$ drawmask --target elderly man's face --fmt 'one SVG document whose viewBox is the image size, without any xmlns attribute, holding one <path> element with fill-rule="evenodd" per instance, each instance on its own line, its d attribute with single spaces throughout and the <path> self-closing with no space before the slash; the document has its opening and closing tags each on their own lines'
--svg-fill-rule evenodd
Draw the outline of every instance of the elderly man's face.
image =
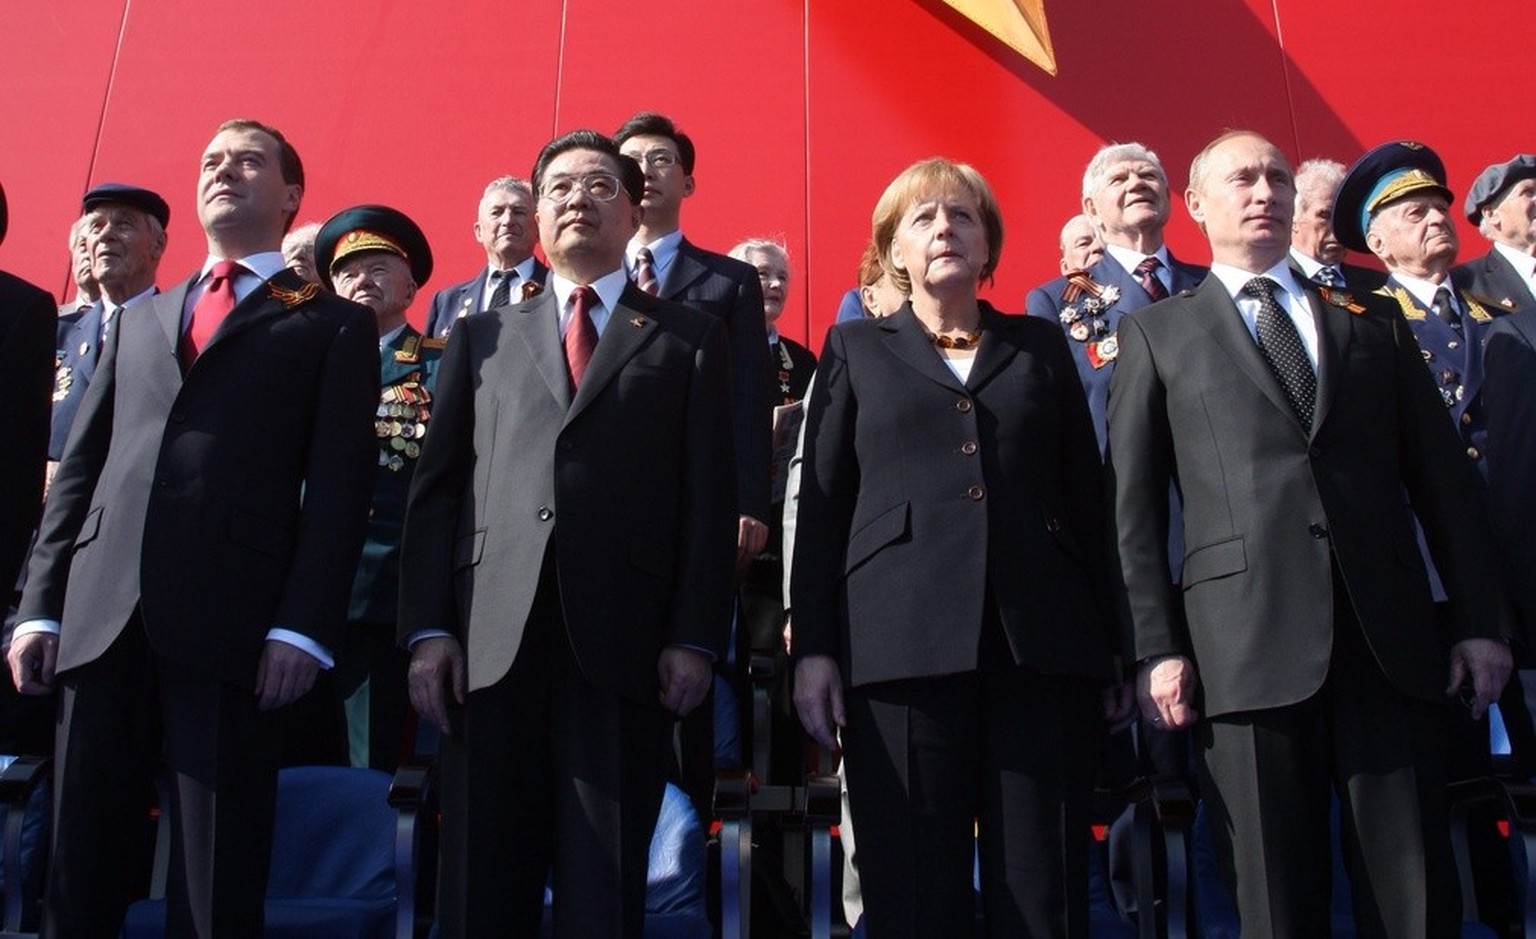
<svg viewBox="0 0 1536 939">
<path fill-rule="evenodd" d="M 1484 209 L 1484 217 L 1491 222 L 1497 240 L 1521 251 L 1528 251 L 1536 246 L 1536 179 L 1524 179 L 1512 186 L 1496 205 Z"/>
<path fill-rule="evenodd" d="M 510 267 L 520 263 L 531 254 L 538 233 L 533 220 L 534 206 L 529 194 L 520 189 L 504 189 L 496 188 L 485 194 L 480 203 L 474 230 L 477 239 L 490 257 L 494 256 L 505 266 Z"/>
<path fill-rule="evenodd" d="M 1153 163 L 1142 160 L 1125 160 L 1110 165 L 1098 190 L 1084 200 L 1084 211 L 1103 231 L 1105 240 L 1115 242 L 1118 236 L 1146 232 L 1159 232 L 1168 222 L 1170 205 L 1167 181 L 1161 169 Z"/>
<path fill-rule="evenodd" d="M 83 218 L 76 227 L 71 244 L 73 279 L 78 289 L 85 290 L 95 286 L 95 280 L 92 272 L 93 262 L 87 241 L 86 222 Z"/>
<path fill-rule="evenodd" d="M 1390 270 L 1401 270 L 1413 276 L 1443 275 L 1453 265 L 1459 246 L 1458 239 L 1450 213 L 1448 200 L 1441 194 L 1433 192 L 1418 192 L 1401 198 L 1377 211 L 1370 224 L 1367 234 L 1367 242 L 1372 251 L 1380 257 Z"/>
<path fill-rule="evenodd" d="M 86 241 L 92 264 L 92 275 L 112 300 L 120 302 L 129 299 L 153 285 L 165 243 L 164 233 L 145 212 L 132 206 L 107 203 L 91 211 L 85 226 Z"/>
<path fill-rule="evenodd" d="M 1292 244 L 1297 250 L 1324 265 L 1337 265 L 1344 259 L 1345 249 L 1334 233 L 1332 222 L 1332 206 L 1337 187 L 1312 187 L 1300 200 L 1302 206 L 1293 221 L 1292 230 Z"/>
<path fill-rule="evenodd" d="M 1098 262 L 1104 254 L 1104 245 L 1092 223 L 1086 216 L 1077 216 L 1065 225 L 1061 237 L 1062 258 L 1060 262 L 1061 272 L 1065 274 L 1074 270 L 1085 270 Z"/>
<path fill-rule="evenodd" d="M 387 251 L 363 251 L 345 257 L 332 268 L 332 279 L 337 295 L 373 309 L 381 328 L 389 328 L 401 321 L 415 296 L 416 288 L 408 263 L 398 255 Z"/>
</svg>

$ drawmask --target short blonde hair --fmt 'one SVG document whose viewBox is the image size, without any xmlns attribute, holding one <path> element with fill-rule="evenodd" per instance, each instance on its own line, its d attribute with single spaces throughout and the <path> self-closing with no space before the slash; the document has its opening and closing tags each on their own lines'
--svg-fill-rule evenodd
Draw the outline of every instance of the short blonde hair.
<svg viewBox="0 0 1536 939">
<path fill-rule="evenodd" d="M 881 266 L 894 284 L 905 294 L 911 294 L 911 283 L 906 271 L 897 269 L 891 260 L 890 254 L 896 231 L 905 212 L 922 198 L 950 191 L 967 193 L 976 199 L 988 240 L 988 257 L 979 279 L 989 282 L 998 264 L 1004 233 L 1000 210 L 994 193 L 982 175 L 970 165 L 935 156 L 913 164 L 897 176 L 888 186 L 878 201 L 872 216 L 872 241 L 877 248 Z"/>
</svg>

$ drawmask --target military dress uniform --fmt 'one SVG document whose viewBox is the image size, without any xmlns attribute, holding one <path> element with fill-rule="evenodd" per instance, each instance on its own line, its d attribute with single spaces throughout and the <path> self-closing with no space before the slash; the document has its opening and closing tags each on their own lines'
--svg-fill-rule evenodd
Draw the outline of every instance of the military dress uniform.
<svg viewBox="0 0 1536 939">
<path fill-rule="evenodd" d="M 430 425 L 433 389 L 445 340 L 426 339 L 408 324 L 380 345 L 381 393 L 374 426 L 379 445 L 378 465 L 368 530 L 352 592 L 346 629 L 333 678 L 346 720 L 350 763 L 392 771 L 399 763 L 410 711 L 406 694 L 407 654 L 395 642 L 399 583 L 399 552 L 407 496 L 416 463 Z"/>
<path fill-rule="evenodd" d="M 104 305 L 98 301 L 58 319 L 57 344 L 51 425 L 47 457 L 52 461 L 60 460 L 74 419 L 96 367 L 103 339 L 101 325 Z"/>
</svg>

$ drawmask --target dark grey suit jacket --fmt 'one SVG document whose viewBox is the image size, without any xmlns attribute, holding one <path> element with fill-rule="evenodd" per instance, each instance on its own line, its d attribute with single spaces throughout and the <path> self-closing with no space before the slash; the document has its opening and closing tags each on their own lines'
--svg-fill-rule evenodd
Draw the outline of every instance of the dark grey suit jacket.
<svg viewBox="0 0 1536 939">
<path fill-rule="evenodd" d="M 771 373 L 768 361 L 766 331 L 760 282 L 754 268 L 744 263 L 698 247 L 683 239 L 660 287 L 660 296 L 716 316 L 725 323 L 729 341 L 731 378 L 731 399 L 734 412 L 734 446 L 737 462 L 738 512 L 766 522 L 769 518 L 771 462 L 771 413 L 773 402 L 768 394 Z"/>
<path fill-rule="evenodd" d="M 150 643 L 160 655 L 237 685 L 252 686 L 267 632 L 275 626 L 299 632 L 329 648 L 337 647 L 366 523 L 377 451 L 372 422 L 378 396 L 377 325 L 370 310 L 309 287 L 291 271 L 283 271 L 256 289 L 232 310 L 184 377 L 178 359 L 183 307 L 191 280 L 137 308 L 112 329 L 50 492 L 18 619 L 60 620 L 59 671 L 88 663 L 105 652 L 139 606 Z"/>
<path fill-rule="evenodd" d="M 1479 300 L 1486 299 L 1505 312 L 1518 312 L 1536 309 L 1536 297 L 1511 264 L 1496 249 L 1490 248 L 1488 253 L 1457 266 L 1452 273 L 1454 282 L 1458 288 L 1477 295 Z"/>
<path fill-rule="evenodd" d="M 1507 565 L 1508 580 L 1528 649 L 1536 638 L 1536 492 L 1532 492 L 1532 480 L 1536 478 L 1536 311 L 1498 318 L 1489 329 L 1484 352 L 1485 375 L 1482 395 L 1488 410 L 1487 463 L 1492 521 Z"/>
<path fill-rule="evenodd" d="M 1117 540 L 1133 659 L 1174 653 L 1193 657 L 1201 678 L 1206 715 L 1287 705 L 1306 699 L 1320 688 L 1328 671 L 1333 629 L 1332 566 L 1338 564 L 1369 645 L 1388 678 L 1407 695 L 1442 702 L 1448 651 L 1437 633 L 1426 576 L 1402 493 L 1422 521 L 1452 599 L 1455 638 L 1498 635 L 1494 554 L 1475 473 L 1464 456 L 1406 324 L 1394 306 L 1370 295 L 1354 294 L 1352 308 L 1326 303 L 1314 288 L 1305 287 L 1318 326 L 1320 361 L 1315 428 L 1303 430 L 1220 280 L 1209 276 L 1200 287 L 1124 318 L 1120 330 L 1120 354 L 1110 399 L 1108 456 Z M 1168 570 L 1166 492 L 1172 478 L 1182 490 L 1186 555 L 1180 598 Z"/>
<path fill-rule="evenodd" d="M 689 308 L 649 296 L 630 285 L 603 331 L 579 391 L 572 397 L 553 292 L 465 319 L 451 333 L 438 376 L 432 424 L 412 483 L 402 544 L 400 638 L 422 629 L 445 629 L 457 636 L 466 652 L 470 690 L 488 687 L 505 675 L 518 651 L 552 540 L 562 607 L 575 658 L 590 681 L 653 706 L 658 698 L 657 660 L 663 646 L 680 643 L 724 655 L 730 612 L 736 521 L 724 323 Z"/>
</svg>

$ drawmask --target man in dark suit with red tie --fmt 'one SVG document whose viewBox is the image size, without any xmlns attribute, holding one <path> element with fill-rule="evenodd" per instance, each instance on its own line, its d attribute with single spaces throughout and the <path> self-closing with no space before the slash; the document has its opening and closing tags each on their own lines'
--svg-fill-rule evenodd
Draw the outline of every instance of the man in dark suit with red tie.
<svg viewBox="0 0 1536 939">
<path fill-rule="evenodd" d="M 284 268 L 279 245 L 303 194 L 303 168 L 294 149 L 274 128 L 241 119 L 222 124 L 202 157 L 196 204 L 210 254 L 200 273 L 126 317 L 113 329 L 55 480 L 31 563 L 9 662 L 14 681 L 27 694 L 62 686 L 58 749 L 58 813 L 47 910 L 47 933 L 56 936 L 115 936 L 140 874 L 128 860 L 138 856 L 147 787 L 162 771 L 169 784 L 173 823 L 167 920 L 168 936 L 260 937 L 277 777 L 277 709 L 308 691 L 338 641 L 366 522 L 376 450 L 371 419 L 378 395 L 377 331 L 370 311 L 321 291 Z"/>
<path fill-rule="evenodd" d="M 711 684 L 711 660 L 725 653 L 736 520 L 725 326 L 719 319 L 639 291 L 626 277 L 622 252 L 639 223 L 643 176 L 610 139 L 591 131 L 574 131 L 547 144 L 533 169 L 540 239 L 552 267 L 547 290 L 531 300 L 468 317 L 451 333 L 438 377 L 433 418 L 408 500 L 401 559 L 400 637 L 412 650 L 409 680 L 412 705 L 443 731 L 443 844 L 439 918 L 444 937 L 537 936 L 551 865 L 556 936 L 641 936 L 648 849 L 670 763 L 671 721 L 699 706 Z"/>
<path fill-rule="evenodd" d="M 1367 936 L 1455 936 L 1459 917 L 1444 801 L 1444 740 L 1458 693 L 1478 718 L 1504 685 L 1512 663 L 1498 622 L 1496 562 L 1475 472 L 1462 453 L 1406 323 L 1392 303 L 1309 284 L 1287 263 L 1294 190 L 1289 162 L 1256 133 L 1235 131 L 1215 138 L 1193 161 L 1185 203 L 1212 243 L 1212 271 L 1199 287 L 1124 318 L 1108 421 L 1113 518 L 1143 715 L 1153 724 L 1194 728 L 1201 789 L 1223 878 L 1234 897 L 1245 935 L 1307 938 L 1329 935 L 1330 799 L 1336 793 L 1357 926 Z M 1441 637 L 1404 497 L 1422 518 L 1451 598 L 1448 640 Z M 1169 575 L 1165 494 L 1171 481 L 1180 485 L 1185 554 L 1181 579 Z"/>
</svg>

